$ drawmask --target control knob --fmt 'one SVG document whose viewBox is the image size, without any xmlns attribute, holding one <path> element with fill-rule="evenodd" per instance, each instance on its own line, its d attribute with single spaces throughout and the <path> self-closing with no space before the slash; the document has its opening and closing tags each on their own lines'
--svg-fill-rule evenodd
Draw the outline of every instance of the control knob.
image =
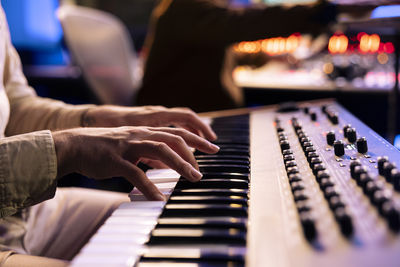
<svg viewBox="0 0 400 267">
<path fill-rule="evenodd" d="M 340 140 L 336 140 L 334 143 L 334 151 L 335 155 L 339 157 L 344 155 L 345 154 L 344 143 Z"/>
<path fill-rule="evenodd" d="M 358 152 L 362 154 L 364 154 L 368 151 L 367 140 L 365 137 L 360 137 L 362 138 L 357 139 L 356 143 Z"/>
<path fill-rule="evenodd" d="M 327 144 L 331 146 L 333 145 L 335 140 L 336 140 L 335 132 L 333 131 L 329 131 L 331 132 L 328 132 L 326 136 Z"/>
</svg>

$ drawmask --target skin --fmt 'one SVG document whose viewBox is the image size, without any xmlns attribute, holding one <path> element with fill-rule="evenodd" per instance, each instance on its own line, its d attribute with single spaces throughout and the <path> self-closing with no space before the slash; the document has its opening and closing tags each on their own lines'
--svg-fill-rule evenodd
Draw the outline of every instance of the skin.
<svg viewBox="0 0 400 267">
<path fill-rule="evenodd" d="M 148 178 L 142 170 L 136 166 L 140 161 L 155 167 L 168 167 L 175 170 L 184 177 L 193 182 L 200 180 L 202 176 L 198 170 L 198 166 L 190 148 L 194 148 L 206 153 L 215 153 L 220 149 L 206 139 L 215 140 L 216 136 L 210 127 L 206 124 L 190 109 L 182 108 L 175 108 L 169 109 L 157 106 L 145 107 L 133 107 L 99 106 L 89 110 L 83 119 L 86 127 L 52 132 L 56 150 L 59 178 L 69 173 L 76 172 L 95 179 L 104 179 L 117 176 L 122 176 L 135 186 L 150 200 L 164 200 L 164 196 Z M 176 128 L 158 126 L 171 126 Z"/>
</svg>

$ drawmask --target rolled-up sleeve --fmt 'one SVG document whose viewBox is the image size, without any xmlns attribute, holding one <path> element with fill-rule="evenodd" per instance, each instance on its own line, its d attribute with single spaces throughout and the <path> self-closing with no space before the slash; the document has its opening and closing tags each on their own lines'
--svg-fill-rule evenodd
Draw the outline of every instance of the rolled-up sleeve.
<svg viewBox="0 0 400 267">
<path fill-rule="evenodd" d="M 30 206 L 53 197 L 56 189 L 57 164 L 56 155 L 53 139 L 50 131 L 46 130 L 25 134 L 0 139 L 0 217 L 4 217 L 12 214 L 23 208 Z"/>
</svg>

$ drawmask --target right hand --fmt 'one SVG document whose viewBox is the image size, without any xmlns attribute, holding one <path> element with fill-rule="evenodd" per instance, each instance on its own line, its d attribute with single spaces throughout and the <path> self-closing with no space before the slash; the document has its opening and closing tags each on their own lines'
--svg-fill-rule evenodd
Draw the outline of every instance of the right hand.
<svg viewBox="0 0 400 267">
<path fill-rule="evenodd" d="M 164 200 L 164 196 L 146 176 L 142 170 L 135 165 L 141 162 L 146 162 L 158 161 L 175 170 L 184 177 L 191 181 L 199 181 L 202 176 L 198 170 L 198 166 L 194 157 L 188 146 L 195 148 L 206 153 L 215 153 L 220 149 L 208 141 L 184 129 L 164 127 L 121 127 L 117 128 L 79 128 L 53 132 L 58 164 L 58 178 L 66 174 L 76 172 L 97 179 L 104 179 L 118 176 L 122 176 L 135 186 L 150 200 Z"/>
</svg>

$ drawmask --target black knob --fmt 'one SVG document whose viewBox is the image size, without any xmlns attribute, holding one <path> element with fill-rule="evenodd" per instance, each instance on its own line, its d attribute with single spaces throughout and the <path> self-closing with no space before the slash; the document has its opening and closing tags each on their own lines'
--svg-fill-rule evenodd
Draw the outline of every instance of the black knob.
<svg viewBox="0 0 400 267">
<path fill-rule="evenodd" d="M 292 174 L 299 173 L 299 170 L 297 166 L 293 166 L 295 167 L 291 167 L 287 168 L 287 172 L 288 174 Z"/>
<path fill-rule="evenodd" d="M 340 140 L 336 140 L 334 143 L 334 154 L 339 157 L 344 155 L 345 154 L 344 143 Z"/>
<path fill-rule="evenodd" d="M 304 107 L 303 110 L 305 114 L 309 114 L 309 107 Z"/>
<path fill-rule="evenodd" d="M 317 175 L 320 171 L 322 171 L 326 170 L 326 169 L 323 163 L 318 163 L 320 164 L 315 164 L 313 167 L 313 172 L 316 177 Z"/>
<path fill-rule="evenodd" d="M 299 213 L 303 212 L 307 212 L 311 210 L 311 208 L 308 203 L 307 201 L 298 201 L 297 203 L 296 201 L 296 206 Z"/>
<path fill-rule="evenodd" d="M 383 204 L 382 209 L 382 213 L 383 215 L 386 219 L 390 229 L 395 232 L 398 232 L 400 229 L 400 212 L 395 206 L 393 203 L 394 202 L 387 202 Z"/>
<path fill-rule="evenodd" d="M 379 212 L 382 213 L 383 211 L 383 205 L 384 203 L 389 201 L 390 199 L 386 190 L 377 190 L 373 195 L 371 199 L 372 204 L 376 206 L 374 207 L 377 207 Z"/>
<path fill-rule="evenodd" d="M 319 154 L 316 152 L 311 152 L 309 153 L 308 154 L 307 159 L 309 163 L 310 163 L 313 158 L 319 157 Z"/>
<path fill-rule="evenodd" d="M 339 196 L 339 193 L 338 193 L 336 188 L 333 186 L 328 186 L 330 187 L 326 187 L 323 192 L 324 192 L 324 195 L 327 200 L 328 200 L 333 197 Z"/>
<path fill-rule="evenodd" d="M 296 159 L 295 158 L 293 154 L 289 154 L 291 155 L 285 155 L 283 156 L 284 162 L 292 161 Z"/>
<path fill-rule="evenodd" d="M 363 189 L 363 192 L 370 198 L 372 198 L 375 192 L 381 189 L 377 186 L 377 185 L 375 181 L 369 181 L 369 183 L 368 181 Z"/>
<path fill-rule="evenodd" d="M 305 154 L 308 158 L 309 153 L 314 152 L 317 150 L 313 147 L 315 146 L 308 146 L 310 147 L 306 147 L 304 151 L 305 151 Z"/>
<path fill-rule="evenodd" d="M 320 171 L 317 175 L 316 178 L 318 183 L 324 178 L 329 178 L 330 176 L 329 172 L 325 170 L 324 171 Z"/>
<path fill-rule="evenodd" d="M 299 182 L 293 182 L 289 185 L 291 185 L 291 188 L 293 192 L 296 191 L 303 190 L 305 187 L 304 183 L 301 181 L 297 181 Z"/>
<path fill-rule="evenodd" d="M 339 118 L 337 113 L 333 113 L 333 114 L 329 116 L 329 118 L 332 124 L 337 125 L 339 122 Z"/>
<path fill-rule="evenodd" d="M 317 114 L 314 112 L 313 111 L 310 115 L 311 120 L 313 121 L 317 121 Z"/>
<path fill-rule="evenodd" d="M 352 220 L 350 216 L 345 209 L 346 208 L 337 208 L 334 213 L 335 214 L 335 218 L 337 221 L 340 227 L 340 229 L 343 235 L 344 235 L 347 237 L 351 236 L 353 233 L 353 227 Z"/>
<path fill-rule="evenodd" d="M 367 152 L 368 150 L 367 141 L 366 137 L 362 137 L 358 139 L 357 139 L 356 143 L 358 152 L 363 154 Z"/>
<path fill-rule="evenodd" d="M 289 179 L 289 183 L 297 182 L 302 181 L 301 176 L 297 173 L 293 174 L 290 174 L 288 178 Z"/>
<path fill-rule="evenodd" d="M 380 175 L 383 175 L 383 167 L 384 163 L 389 161 L 387 156 L 382 156 L 384 157 L 378 157 L 377 161 L 378 167 L 378 171 Z"/>
<path fill-rule="evenodd" d="M 343 129 L 343 134 L 346 139 L 347 137 L 347 130 L 350 128 L 352 128 L 351 124 L 348 124 L 344 126 Z"/>
<path fill-rule="evenodd" d="M 300 219 L 304 234 L 306 238 L 309 242 L 311 242 L 315 240 L 317 236 L 317 232 L 314 220 L 309 212 L 301 212 L 300 215 Z"/>
<path fill-rule="evenodd" d="M 358 183 L 363 189 L 363 190 L 365 189 L 366 185 L 368 182 L 373 181 L 373 178 L 367 173 L 362 173 L 360 176 Z"/>
<path fill-rule="evenodd" d="M 347 138 L 350 143 L 355 143 L 357 139 L 357 136 L 355 128 L 348 128 L 347 131 Z"/>
<path fill-rule="evenodd" d="M 290 148 L 290 145 L 288 141 L 286 140 L 281 140 L 280 142 L 280 146 L 282 151 Z"/>
<path fill-rule="evenodd" d="M 334 196 L 329 199 L 329 205 L 330 207 L 333 211 L 337 209 L 338 208 L 344 208 L 345 206 L 343 202 L 341 200 L 339 196 Z"/>
<path fill-rule="evenodd" d="M 320 157 L 314 157 L 310 159 L 310 167 L 313 169 L 316 164 L 318 164 L 322 163 L 322 161 Z"/>
<path fill-rule="evenodd" d="M 285 166 L 287 168 L 297 166 L 297 163 L 293 160 L 289 161 L 286 161 Z"/>
<path fill-rule="evenodd" d="M 303 190 L 299 190 L 294 192 L 293 191 L 293 195 L 295 202 L 306 200 L 308 199 L 308 197 L 304 192 Z"/>
<path fill-rule="evenodd" d="M 282 153 L 284 155 L 294 154 L 292 153 L 294 152 L 290 149 L 285 149 L 287 150 L 283 150 Z"/>
<path fill-rule="evenodd" d="M 367 174 L 368 170 L 365 166 L 356 166 L 354 169 L 354 177 L 352 177 L 356 180 L 357 184 L 359 184 L 361 175 L 363 174 Z"/>
<path fill-rule="evenodd" d="M 313 143 L 311 142 L 304 142 L 302 145 L 304 151 L 307 147 L 312 147 L 313 145 Z"/>
<path fill-rule="evenodd" d="M 392 180 L 391 173 L 392 175 L 392 170 L 396 168 L 396 165 L 394 163 L 386 162 L 383 165 L 383 176 L 385 177 L 386 181 L 390 183 Z"/>
<path fill-rule="evenodd" d="M 397 169 L 393 169 L 391 172 L 392 183 L 395 190 L 399 192 L 400 192 L 400 173 Z"/>
<path fill-rule="evenodd" d="M 300 140 L 300 142 L 302 145 L 306 142 L 311 142 L 311 139 L 308 137 L 302 137 Z"/>
<path fill-rule="evenodd" d="M 331 132 L 328 132 L 326 136 L 327 144 L 331 146 L 333 145 L 335 140 L 336 140 L 335 132 L 333 131 L 329 131 Z"/>
<path fill-rule="evenodd" d="M 324 190 L 329 187 L 333 187 L 334 185 L 334 184 L 333 180 L 329 177 L 330 178 L 322 178 L 319 183 L 321 189 Z"/>
<path fill-rule="evenodd" d="M 359 160 L 355 160 L 351 162 L 350 165 L 350 169 L 351 177 L 355 179 L 355 172 L 354 174 L 355 167 L 360 166 L 361 166 L 361 162 Z"/>
<path fill-rule="evenodd" d="M 327 106 L 326 105 L 322 105 L 321 108 L 321 110 L 325 115 L 327 111 Z"/>
</svg>

